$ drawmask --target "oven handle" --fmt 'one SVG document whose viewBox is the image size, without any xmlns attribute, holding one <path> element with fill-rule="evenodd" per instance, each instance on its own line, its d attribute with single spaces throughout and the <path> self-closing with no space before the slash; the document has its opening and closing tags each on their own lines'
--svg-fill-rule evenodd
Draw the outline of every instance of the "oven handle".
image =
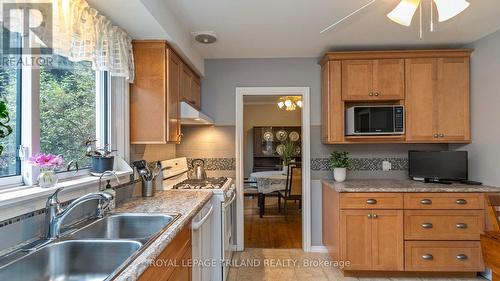
<svg viewBox="0 0 500 281">
<path fill-rule="evenodd" d="M 236 192 L 233 192 L 233 194 L 230 200 L 226 202 L 224 202 L 224 208 L 226 209 L 235 201 L 236 197 Z"/>
<path fill-rule="evenodd" d="M 210 216 L 213 211 L 213 206 L 212 204 L 208 212 L 202 219 L 197 222 L 194 222 L 192 225 L 192 230 L 197 230 L 201 228 L 201 227 L 204 223 Z"/>
</svg>

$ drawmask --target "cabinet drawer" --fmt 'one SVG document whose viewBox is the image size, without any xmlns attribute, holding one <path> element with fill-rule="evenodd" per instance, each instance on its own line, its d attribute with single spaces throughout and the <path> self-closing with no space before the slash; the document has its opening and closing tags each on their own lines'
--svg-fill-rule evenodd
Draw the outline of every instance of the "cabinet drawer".
<svg viewBox="0 0 500 281">
<path fill-rule="evenodd" d="M 404 221 L 405 227 L 404 231 L 405 235 L 405 239 L 410 240 L 479 240 L 480 234 L 484 228 L 484 216 L 483 211 L 479 210 L 405 210 L 405 216 Z"/>
<path fill-rule="evenodd" d="M 406 193 L 404 199 L 405 209 L 484 209 L 484 195 L 477 193 Z"/>
<path fill-rule="evenodd" d="M 403 209 L 403 194 L 399 193 L 341 193 L 341 200 L 340 204 L 342 209 Z"/>
<path fill-rule="evenodd" d="M 410 241 L 405 243 L 405 267 L 406 271 L 432 271 L 455 272 L 476 272 L 483 271 L 484 267 L 481 254 L 480 242 L 476 241 L 472 242 L 456 241 L 458 242 L 442 241 Z"/>
</svg>

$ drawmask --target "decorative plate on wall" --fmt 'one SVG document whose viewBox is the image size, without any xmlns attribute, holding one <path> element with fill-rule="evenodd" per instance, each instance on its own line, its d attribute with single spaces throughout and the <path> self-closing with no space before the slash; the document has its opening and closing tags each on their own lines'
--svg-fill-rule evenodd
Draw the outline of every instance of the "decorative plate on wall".
<svg viewBox="0 0 500 281">
<path fill-rule="evenodd" d="M 273 141 L 274 137 L 273 133 L 270 131 L 266 131 L 265 133 L 264 131 L 263 138 L 266 141 Z"/>
<path fill-rule="evenodd" d="M 285 149 L 285 146 L 282 144 L 281 144 L 277 146 L 276 151 L 278 154 L 278 155 L 282 156 Z"/>
<path fill-rule="evenodd" d="M 300 138 L 300 136 L 298 132 L 294 131 L 290 132 L 289 136 L 290 140 L 294 142 L 299 140 Z"/>
<path fill-rule="evenodd" d="M 286 131 L 282 130 L 281 130 L 277 132 L 276 135 L 277 139 L 280 141 L 285 141 L 287 139 L 288 135 Z"/>
<path fill-rule="evenodd" d="M 301 147 L 300 146 L 296 146 L 295 149 L 294 154 L 296 155 L 300 155 L 301 153 Z"/>
</svg>

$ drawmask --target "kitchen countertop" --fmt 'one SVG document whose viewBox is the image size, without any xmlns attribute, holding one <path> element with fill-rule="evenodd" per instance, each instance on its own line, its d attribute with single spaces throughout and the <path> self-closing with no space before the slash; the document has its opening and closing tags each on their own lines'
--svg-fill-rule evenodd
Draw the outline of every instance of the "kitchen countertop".
<svg viewBox="0 0 500 281">
<path fill-rule="evenodd" d="M 369 192 L 404 192 L 408 193 L 425 192 L 453 192 L 458 193 L 477 192 L 481 193 L 500 192 L 500 188 L 482 185 L 467 185 L 456 183 L 450 185 L 426 183 L 410 180 L 392 180 L 370 179 L 364 179 L 362 180 L 348 180 L 341 183 L 330 180 L 322 180 L 322 182 L 326 184 L 337 192 L 343 193 L 348 192 L 352 193 Z"/>
<path fill-rule="evenodd" d="M 207 190 L 170 190 L 166 191 L 158 191 L 153 198 L 135 198 L 113 210 L 113 212 L 161 213 L 168 214 L 178 214 L 181 216 L 164 232 L 158 237 L 146 248 L 122 271 L 112 280 L 118 281 L 129 280 L 136 280 L 149 266 L 149 262 L 160 255 L 160 254 L 169 244 L 172 240 L 191 220 L 212 196 L 212 192 Z"/>
</svg>

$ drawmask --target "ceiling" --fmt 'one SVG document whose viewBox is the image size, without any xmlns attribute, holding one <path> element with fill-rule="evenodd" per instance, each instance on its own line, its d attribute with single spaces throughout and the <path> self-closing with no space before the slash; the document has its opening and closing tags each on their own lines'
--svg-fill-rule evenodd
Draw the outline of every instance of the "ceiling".
<svg viewBox="0 0 500 281">
<path fill-rule="evenodd" d="M 428 17 L 430 6 L 430 0 L 424 0 L 424 38 L 420 40 L 418 34 L 418 16 L 416 15 L 411 27 L 405 27 L 392 22 L 386 16 L 397 4 L 400 0 L 381 0 L 324 34 L 319 33 L 322 29 L 369 2 L 369 0 L 206 0 L 165 0 L 179 21 L 188 32 L 201 31 L 215 31 L 219 41 L 211 45 L 194 44 L 204 58 L 258 58 L 281 57 L 317 57 L 328 50 L 394 48 L 429 47 L 454 47 L 473 42 L 499 29 L 500 25 L 500 0 L 469 0 L 472 4 L 465 12 L 446 22 L 438 24 L 434 33 L 428 32 Z"/>
</svg>

